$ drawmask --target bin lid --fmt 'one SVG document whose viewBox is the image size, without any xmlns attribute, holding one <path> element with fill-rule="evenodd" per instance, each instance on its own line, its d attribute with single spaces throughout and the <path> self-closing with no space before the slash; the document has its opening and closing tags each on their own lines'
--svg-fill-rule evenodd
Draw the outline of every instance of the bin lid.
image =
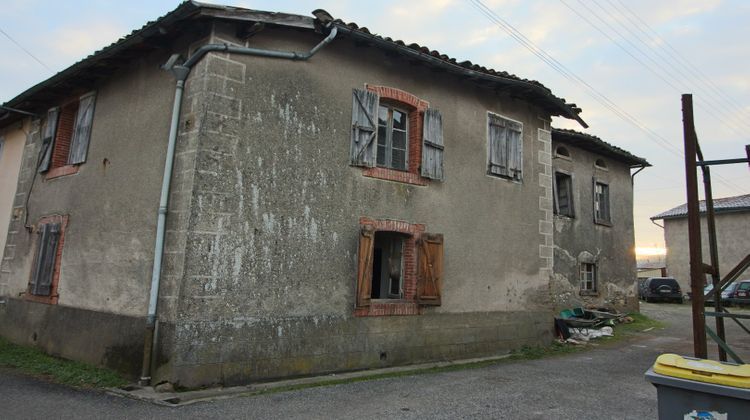
<svg viewBox="0 0 750 420">
<path fill-rule="evenodd" d="M 750 388 L 750 364 L 744 364 L 741 365 L 732 363 L 686 357 L 681 356 L 674 354 L 662 354 L 657 358 L 652 371 L 662 375 L 697 381 L 741 388 Z"/>
</svg>

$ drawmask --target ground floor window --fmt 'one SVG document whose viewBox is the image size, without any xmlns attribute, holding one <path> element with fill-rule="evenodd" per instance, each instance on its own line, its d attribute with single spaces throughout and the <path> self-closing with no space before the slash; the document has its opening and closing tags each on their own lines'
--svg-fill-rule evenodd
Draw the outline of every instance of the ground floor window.
<svg viewBox="0 0 750 420">
<path fill-rule="evenodd" d="M 36 236 L 35 241 L 35 254 L 26 295 L 27 299 L 45 303 L 56 304 L 58 297 L 57 293 L 64 240 L 64 232 L 67 225 L 67 216 L 54 215 L 41 218 L 35 229 Z"/>
<path fill-rule="evenodd" d="M 379 220 L 362 217 L 360 221 L 360 231 L 356 291 L 356 306 L 355 315 L 362 316 L 387 315 L 413 315 L 419 313 L 419 305 L 440 305 L 443 267 L 443 235 L 425 233 L 424 225 L 392 220 Z"/>
<path fill-rule="evenodd" d="M 580 272 L 581 291 L 585 291 L 592 292 L 596 291 L 596 265 L 592 263 L 581 263 Z"/>
</svg>

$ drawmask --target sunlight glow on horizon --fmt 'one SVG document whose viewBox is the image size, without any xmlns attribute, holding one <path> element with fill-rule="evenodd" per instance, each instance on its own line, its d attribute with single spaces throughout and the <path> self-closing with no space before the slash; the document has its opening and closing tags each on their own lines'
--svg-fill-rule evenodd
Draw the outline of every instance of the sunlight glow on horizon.
<svg viewBox="0 0 750 420">
<path fill-rule="evenodd" d="M 666 255 L 666 248 L 656 247 L 636 247 L 635 250 L 637 256 L 649 256 Z"/>
</svg>

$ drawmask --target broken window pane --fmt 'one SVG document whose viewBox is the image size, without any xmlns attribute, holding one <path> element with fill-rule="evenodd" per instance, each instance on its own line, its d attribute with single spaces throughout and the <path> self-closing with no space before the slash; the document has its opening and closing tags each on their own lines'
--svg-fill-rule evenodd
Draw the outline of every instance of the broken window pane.
<svg viewBox="0 0 750 420">
<path fill-rule="evenodd" d="M 556 193 L 555 198 L 556 202 L 555 209 L 556 214 L 569 217 L 573 217 L 574 215 L 573 211 L 572 182 L 572 177 L 566 173 L 555 172 L 555 179 Z"/>
<path fill-rule="evenodd" d="M 377 165 L 398 170 L 407 170 L 408 146 L 408 114 L 405 112 L 387 105 L 380 105 L 379 110 Z"/>
<path fill-rule="evenodd" d="M 372 299 L 401 299 L 403 296 L 402 284 L 403 274 L 403 251 L 406 235 L 395 232 L 379 232 L 375 232 L 374 251 L 371 296 Z"/>
</svg>

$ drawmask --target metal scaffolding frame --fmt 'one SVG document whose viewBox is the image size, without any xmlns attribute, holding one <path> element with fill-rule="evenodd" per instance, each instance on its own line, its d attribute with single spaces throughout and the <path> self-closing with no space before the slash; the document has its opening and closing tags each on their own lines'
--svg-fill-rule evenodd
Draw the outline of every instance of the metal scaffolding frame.
<svg viewBox="0 0 750 420">
<path fill-rule="evenodd" d="M 688 222 L 690 265 L 690 279 L 692 310 L 694 357 L 707 359 L 707 334 L 717 343 L 720 361 L 726 361 L 728 354 L 736 363 L 744 363 L 726 343 L 724 319 L 728 318 L 734 321 L 749 335 L 750 331 L 739 319 L 750 319 L 747 315 L 732 314 L 723 307 L 720 293 L 742 274 L 750 265 L 750 253 L 722 279 L 720 275 L 714 208 L 711 181 L 710 166 L 727 164 L 750 163 L 750 145 L 745 146 L 746 158 L 718 160 L 705 160 L 699 144 L 694 124 L 692 94 L 682 94 L 682 103 Z M 704 185 L 710 264 L 705 264 L 702 257 L 700 214 L 697 172 L 697 167 L 701 168 Z M 711 274 L 713 289 L 704 297 L 705 274 Z M 705 312 L 705 298 L 715 296 L 714 301 L 715 312 Z M 712 330 L 706 323 L 706 315 L 715 318 L 716 331 Z"/>
</svg>

